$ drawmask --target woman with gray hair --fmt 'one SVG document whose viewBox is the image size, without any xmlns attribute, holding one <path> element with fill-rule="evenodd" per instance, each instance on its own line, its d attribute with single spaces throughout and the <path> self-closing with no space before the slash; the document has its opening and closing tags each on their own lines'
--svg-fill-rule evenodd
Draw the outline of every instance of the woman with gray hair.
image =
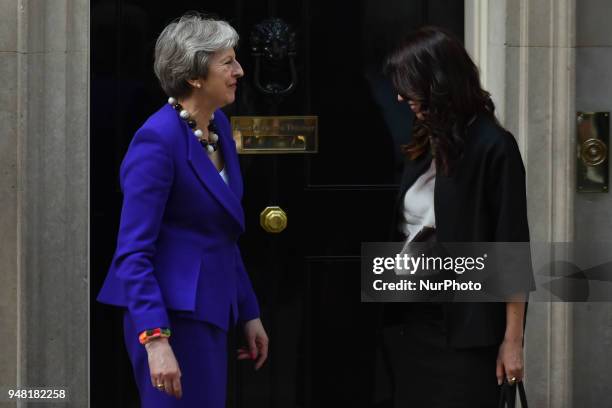
<svg viewBox="0 0 612 408">
<path fill-rule="evenodd" d="M 143 407 L 225 407 L 227 364 L 227 330 L 236 323 L 242 326 L 248 346 L 238 350 L 238 359 L 253 359 L 258 370 L 268 357 L 268 338 L 259 317 L 259 307 L 237 245 L 237 239 L 244 230 L 244 215 L 241 203 L 243 188 L 238 159 L 228 120 L 219 108 L 234 101 L 237 81 L 244 73 L 233 52 L 238 40 L 238 34 L 228 23 L 190 13 L 167 25 L 156 42 L 154 69 L 162 87 L 169 97 L 167 104 L 151 116 L 136 132 L 121 166 L 120 178 L 124 198 L 116 251 L 108 275 L 98 296 L 98 301 L 124 308 L 124 337 Z"/>
</svg>

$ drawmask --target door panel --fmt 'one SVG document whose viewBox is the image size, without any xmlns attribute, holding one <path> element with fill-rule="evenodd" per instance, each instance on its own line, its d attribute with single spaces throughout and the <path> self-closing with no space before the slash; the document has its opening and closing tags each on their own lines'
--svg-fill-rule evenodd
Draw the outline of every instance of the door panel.
<svg viewBox="0 0 612 408">
<path fill-rule="evenodd" d="M 449 0 L 410 1 L 364 0 L 349 2 L 314 0 L 224 0 L 198 1 L 92 0 L 91 138 L 92 186 L 92 406 L 137 407 L 136 394 L 123 344 L 119 314 L 95 303 L 94 298 L 101 285 L 114 250 L 121 203 L 117 172 L 134 130 L 166 100 L 152 72 L 152 56 L 156 37 L 168 21 L 190 10 L 206 11 L 231 22 L 242 38 L 236 55 L 247 73 L 238 90 L 236 103 L 224 109 L 230 115 L 317 115 L 319 119 L 319 153 L 303 155 L 245 155 L 240 158 L 245 187 L 244 205 L 247 231 L 240 241 L 243 256 L 261 304 L 262 318 L 272 341 L 268 364 L 255 374 L 249 364 L 236 362 L 230 355 L 229 407 L 291 407 L 384 406 L 390 402 L 386 384 L 377 384 L 376 340 L 379 311 L 376 305 L 360 303 L 359 255 L 361 242 L 388 240 L 398 172 L 398 145 L 408 141 L 413 118 L 406 104 L 398 104 L 389 82 L 380 74 L 381 63 L 393 42 L 403 33 L 425 24 L 439 24 L 463 36 L 463 1 Z M 254 60 L 250 54 L 249 35 L 254 26 L 268 17 L 280 17 L 296 30 L 298 82 L 295 92 L 275 106 L 256 90 L 253 82 Z M 280 234 L 269 234 L 259 226 L 259 213 L 270 204 L 282 207 L 288 215 L 288 228 Z M 237 332 L 232 341 L 239 342 Z"/>
</svg>

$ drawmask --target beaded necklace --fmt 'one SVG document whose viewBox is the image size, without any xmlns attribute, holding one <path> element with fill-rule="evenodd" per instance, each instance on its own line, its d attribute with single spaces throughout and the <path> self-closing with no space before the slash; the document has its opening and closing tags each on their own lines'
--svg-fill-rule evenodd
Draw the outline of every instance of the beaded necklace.
<svg viewBox="0 0 612 408">
<path fill-rule="evenodd" d="M 218 140 L 219 142 L 218 130 L 213 120 L 214 118 L 214 114 L 212 114 L 209 124 L 207 128 L 209 133 L 208 139 L 204 137 L 203 131 L 197 127 L 196 121 L 192 118 L 190 113 L 181 106 L 176 98 L 170 97 L 168 101 L 175 111 L 179 113 L 180 118 L 184 120 L 192 130 L 194 134 L 202 146 L 204 147 L 208 154 L 214 153 L 218 148 Z"/>
</svg>

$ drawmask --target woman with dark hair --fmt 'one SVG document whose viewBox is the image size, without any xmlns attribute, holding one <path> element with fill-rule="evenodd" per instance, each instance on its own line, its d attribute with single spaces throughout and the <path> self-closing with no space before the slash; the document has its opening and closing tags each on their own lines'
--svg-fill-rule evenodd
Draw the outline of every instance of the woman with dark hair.
<svg viewBox="0 0 612 408">
<path fill-rule="evenodd" d="M 425 27 L 408 36 L 387 58 L 384 69 L 397 91 L 399 102 L 407 102 L 415 115 L 412 140 L 401 148 L 406 157 L 396 209 L 400 238 L 410 240 L 426 229 L 435 228 L 435 240 L 441 242 L 529 242 L 524 168 L 516 140 L 496 120 L 490 94 L 481 88 L 478 70 L 459 41 L 449 33 L 436 27 Z M 498 402 L 501 383 L 505 380 L 511 383 L 522 380 L 524 371 L 523 356 L 523 340 L 526 306 L 526 292 L 532 287 L 532 277 L 530 273 L 526 290 L 521 287 L 503 302 L 491 303 L 406 303 L 401 306 L 402 326 L 394 345 L 386 344 L 394 351 L 390 359 L 395 382 L 395 405 L 405 407 L 494 407 Z"/>
</svg>

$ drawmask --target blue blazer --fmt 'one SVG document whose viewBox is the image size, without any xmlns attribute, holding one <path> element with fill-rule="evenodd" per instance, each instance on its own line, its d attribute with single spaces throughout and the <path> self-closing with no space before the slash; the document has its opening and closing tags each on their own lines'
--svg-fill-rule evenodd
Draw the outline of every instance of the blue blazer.
<svg viewBox="0 0 612 408">
<path fill-rule="evenodd" d="M 183 311 L 184 315 L 210 322 L 225 330 L 238 320 L 247 321 L 259 317 L 259 308 L 237 244 L 238 237 L 244 230 L 244 214 L 241 204 L 243 188 L 238 159 L 228 120 L 220 110 L 215 112 L 214 121 L 219 131 L 219 141 L 229 179 L 229 186 L 225 183 L 191 130 L 170 105 L 166 105 L 150 117 L 136 133 L 121 166 L 120 177 L 124 198 L 116 251 L 108 274 L 97 300 L 103 303 L 127 307 L 133 320 L 136 332 L 158 327 L 169 327 L 168 310 Z"/>
</svg>

